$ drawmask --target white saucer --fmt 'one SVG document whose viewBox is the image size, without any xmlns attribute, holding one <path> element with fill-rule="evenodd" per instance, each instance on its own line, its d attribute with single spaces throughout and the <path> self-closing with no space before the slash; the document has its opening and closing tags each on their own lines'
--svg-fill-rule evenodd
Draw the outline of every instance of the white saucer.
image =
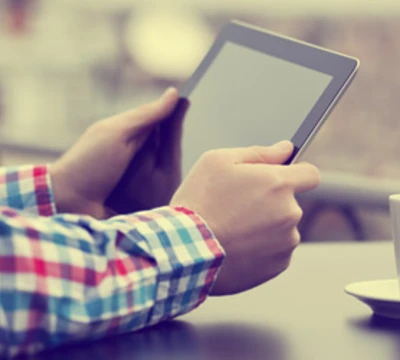
<svg viewBox="0 0 400 360">
<path fill-rule="evenodd" d="M 399 279 L 392 279 L 390 280 L 383 280 L 359 282 L 350 284 L 345 287 L 345 291 L 349 294 L 355 297 L 369 306 L 376 315 L 382 316 L 387 318 L 398 319 L 400 320 L 400 298 Z"/>
</svg>

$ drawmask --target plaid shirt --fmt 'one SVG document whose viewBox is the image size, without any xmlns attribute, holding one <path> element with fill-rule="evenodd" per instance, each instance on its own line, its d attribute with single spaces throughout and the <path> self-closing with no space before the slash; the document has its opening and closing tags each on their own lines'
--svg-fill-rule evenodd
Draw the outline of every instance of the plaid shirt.
<svg viewBox="0 0 400 360">
<path fill-rule="evenodd" d="M 0 169 L 0 358 L 36 352 L 70 342 L 132 331 L 190 311 L 204 301 L 216 277 L 224 256 L 223 251 L 210 230 L 197 215 L 187 209 L 166 207 L 130 215 L 117 216 L 105 221 L 98 221 L 91 217 L 71 214 L 56 214 L 47 166 L 25 167 Z"/>
</svg>

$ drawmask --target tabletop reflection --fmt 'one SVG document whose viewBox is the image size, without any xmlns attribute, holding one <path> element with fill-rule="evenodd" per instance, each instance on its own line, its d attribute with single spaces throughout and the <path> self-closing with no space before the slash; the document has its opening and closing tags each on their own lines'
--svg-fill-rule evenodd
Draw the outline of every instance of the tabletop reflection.
<svg viewBox="0 0 400 360">
<path fill-rule="evenodd" d="M 253 359 L 284 360 L 288 359 L 287 351 L 288 347 L 283 337 L 277 332 L 267 327 L 256 327 L 252 325 L 232 323 L 213 325 L 195 325 L 180 321 L 170 321 L 136 333 L 114 337 L 99 341 L 60 348 L 37 356 L 33 359 L 50 360 L 71 360 L 86 360 L 90 359 L 103 360 L 145 360 L 153 359 L 157 360 L 170 359 L 178 360 L 183 359 L 207 360 L 226 359 Z"/>
</svg>

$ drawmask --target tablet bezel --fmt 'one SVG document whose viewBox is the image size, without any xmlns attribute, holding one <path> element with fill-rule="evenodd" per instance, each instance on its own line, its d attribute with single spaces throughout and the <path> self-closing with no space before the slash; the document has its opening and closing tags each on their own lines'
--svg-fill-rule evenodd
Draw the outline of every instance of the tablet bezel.
<svg viewBox="0 0 400 360">
<path fill-rule="evenodd" d="M 190 99 L 190 95 L 200 80 L 219 53 L 225 43 L 230 42 L 300 65 L 333 76 L 331 81 L 294 135 L 291 140 L 294 145 L 294 151 L 287 163 L 295 162 L 308 146 L 310 142 L 326 119 L 339 99 L 354 77 L 359 67 L 359 60 L 355 58 L 295 39 L 271 32 L 237 21 L 232 21 L 221 30 L 210 49 L 193 74 L 179 91 L 181 98 Z"/>
</svg>

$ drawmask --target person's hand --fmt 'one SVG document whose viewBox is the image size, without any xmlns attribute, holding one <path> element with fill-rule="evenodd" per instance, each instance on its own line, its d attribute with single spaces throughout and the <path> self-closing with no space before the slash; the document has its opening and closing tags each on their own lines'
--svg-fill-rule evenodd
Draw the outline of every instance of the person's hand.
<svg viewBox="0 0 400 360">
<path fill-rule="evenodd" d="M 181 182 L 181 145 L 183 125 L 183 120 L 189 105 L 188 99 L 180 98 L 172 114 L 155 128 L 152 134 L 131 162 L 123 177 L 107 200 L 106 204 L 111 208 L 118 213 L 128 213 L 155 208 L 161 206 L 168 205 L 171 199 Z"/>
<path fill-rule="evenodd" d="M 292 253 L 300 241 L 300 237 L 297 226 L 303 213 L 295 198 L 295 193 L 311 190 L 319 184 L 320 178 L 317 168 L 307 163 L 288 165 L 281 165 L 290 157 L 294 146 L 287 140 L 270 147 L 255 147 L 236 149 L 224 149 L 207 152 L 198 161 L 171 200 L 171 206 L 188 208 L 198 214 L 209 226 L 224 249 L 227 256 L 211 293 L 213 295 L 231 294 L 247 290 L 275 277 L 288 267 Z"/>
<path fill-rule="evenodd" d="M 116 212 L 105 205 L 106 200 L 119 182 L 132 160 L 140 150 L 153 132 L 157 125 L 169 117 L 175 108 L 178 100 L 178 94 L 176 89 L 169 89 L 157 100 L 152 103 L 144 105 L 133 110 L 98 122 L 91 126 L 71 149 L 50 167 L 50 172 L 56 205 L 59 212 L 87 214 L 103 220 Z"/>
</svg>

